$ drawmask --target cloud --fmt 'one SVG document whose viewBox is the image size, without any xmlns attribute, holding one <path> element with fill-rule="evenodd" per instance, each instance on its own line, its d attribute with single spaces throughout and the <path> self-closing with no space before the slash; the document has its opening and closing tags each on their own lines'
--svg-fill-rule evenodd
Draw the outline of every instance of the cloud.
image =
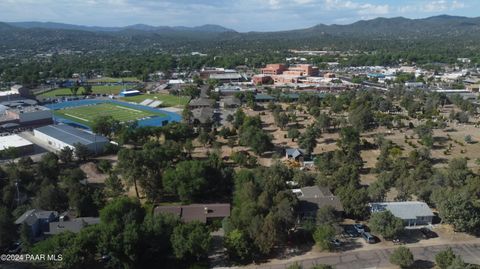
<svg viewBox="0 0 480 269">
<path fill-rule="evenodd" d="M 327 9 L 334 10 L 355 10 L 357 14 L 364 15 L 384 15 L 390 13 L 390 6 L 387 4 L 378 5 L 369 3 L 364 3 L 351 1 L 333 0 L 325 0 L 324 2 Z"/>
<path fill-rule="evenodd" d="M 448 9 L 448 4 L 446 0 L 435 0 L 437 1 L 432 1 L 424 5 L 422 10 L 423 10 L 426 12 L 439 12 L 444 11 Z"/>
<path fill-rule="evenodd" d="M 0 21 L 52 21 L 77 24 L 107 26 L 122 26 L 140 23 L 155 25 L 174 25 L 195 26 L 205 24 L 220 24 L 241 31 L 255 30 L 260 31 L 296 29 L 308 27 L 321 23 L 349 23 L 362 19 L 367 19 L 380 16 L 389 17 L 402 15 L 416 18 L 428 15 L 447 13 L 454 13 L 458 15 L 476 16 L 480 7 L 480 0 L 325 0 L 241 0 L 237 1 L 225 0 L 0 0 Z"/>
<path fill-rule="evenodd" d="M 429 1 L 419 1 L 415 4 L 402 6 L 397 9 L 401 13 L 408 13 L 415 12 L 430 13 L 451 12 L 455 10 L 466 8 L 466 4 L 462 1 L 454 0 L 453 1 L 447 0 L 431 0 Z"/>
</svg>

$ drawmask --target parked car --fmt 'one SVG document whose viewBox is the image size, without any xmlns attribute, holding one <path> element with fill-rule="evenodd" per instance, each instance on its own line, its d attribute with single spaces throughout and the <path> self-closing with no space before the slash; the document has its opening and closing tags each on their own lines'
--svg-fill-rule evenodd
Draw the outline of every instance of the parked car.
<svg viewBox="0 0 480 269">
<path fill-rule="evenodd" d="M 336 239 L 333 239 L 329 242 L 335 247 L 340 247 L 342 244 L 340 240 Z"/>
<path fill-rule="evenodd" d="M 400 245 L 405 243 L 401 240 L 402 239 L 396 238 L 391 241 L 395 244 L 393 245 Z"/>
<path fill-rule="evenodd" d="M 22 249 L 21 244 L 20 242 L 15 242 L 15 244 L 14 242 L 10 248 L 8 248 L 8 254 L 16 254 L 20 253 Z"/>
<path fill-rule="evenodd" d="M 434 238 L 438 237 L 437 233 L 436 233 L 431 230 L 427 228 L 421 228 L 420 231 L 421 232 L 423 237 L 426 239 Z"/>
<path fill-rule="evenodd" d="M 364 233 L 366 228 L 365 225 L 357 223 L 358 224 L 354 224 L 353 226 L 356 231 L 360 234 L 363 234 Z"/>
<path fill-rule="evenodd" d="M 364 238 L 367 243 L 372 244 L 376 242 L 375 237 L 369 233 L 368 232 L 364 232 L 363 234 L 362 232 L 362 237 Z"/>
<path fill-rule="evenodd" d="M 350 237 L 356 237 L 360 236 L 360 234 L 354 227 L 349 225 L 350 226 L 345 226 L 344 230 L 345 234 L 349 236 Z"/>
</svg>

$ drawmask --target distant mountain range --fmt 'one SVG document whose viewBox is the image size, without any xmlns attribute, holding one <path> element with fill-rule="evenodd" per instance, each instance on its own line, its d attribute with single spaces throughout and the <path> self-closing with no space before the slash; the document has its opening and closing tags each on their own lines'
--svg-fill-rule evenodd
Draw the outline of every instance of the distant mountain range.
<svg viewBox="0 0 480 269">
<path fill-rule="evenodd" d="M 134 30 L 150 32 L 170 32 L 174 31 L 189 32 L 205 32 L 212 33 L 235 32 L 234 30 L 230 29 L 217 25 L 211 25 L 209 24 L 195 27 L 173 26 L 174 27 L 166 26 L 154 26 L 143 24 L 139 24 L 131 25 L 123 27 L 111 27 L 89 26 L 77 25 L 52 22 L 42 22 L 32 21 L 30 22 L 6 22 L 10 25 L 16 27 L 29 29 L 36 28 L 46 29 L 69 30 L 75 30 L 97 32 L 117 32 L 127 30 Z"/>
<path fill-rule="evenodd" d="M 474 18 L 442 15 L 421 19 L 409 19 L 401 17 L 391 18 L 380 18 L 359 21 L 348 25 L 330 25 L 320 24 L 309 28 L 296 30 L 271 32 L 255 32 L 241 33 L 234 30 L 217 25 L 206 25 L 195 27 L 183 27 L 155 26 L 139 24 L 122 27 L 108 27 L 86 26 L 49 22 L 22 22 L 0 23 L 0 49 L 43 49 L 60 48 L 83 49 L 147 48 L 153 44 L 157 46 L 177 49 L 179 48 L 201 46 L 209 48 L 227 48 L 246 47 L 260 44 L 264 46 L 279 48 L 286 48 L 294 46 L 315 47 L 326 45 L 338 47 L 338 45 L 354 47 L 360 44 L 376 44 L 371 40 L 392 41 L 402 41 L 443 40 L 435 44 L 446 46 L 451 46 L 453 42 L 469 42 L 477 47 L 480 43 L 480 17 Z M 349 42 L 356 39 L 356 43 Z"/>
</svg>

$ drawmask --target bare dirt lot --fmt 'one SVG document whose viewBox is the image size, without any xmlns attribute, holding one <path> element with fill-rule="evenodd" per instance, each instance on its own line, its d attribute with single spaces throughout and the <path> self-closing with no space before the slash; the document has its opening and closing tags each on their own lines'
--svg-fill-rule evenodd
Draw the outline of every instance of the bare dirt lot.
<svg viewBox="0 0 480 269">
<path fill-rule="evenodd" d="M 434 166 L 438 168 L 445 167 L 451 159 L 463 157 L 467 158 L 469 167 L 473 169 L 479 169 L 479 165 L 475 162 L 480 156 L 480 128 L 478 127 L 478 119 L 471 118 L 469 124 L 461 124 L 454 122 L 447 122 L 447 127 L 443 129 L 435 129 L 433 133 L 435 142 L 430 154 L 436 161 Z M 275 124 L 272 112 L 266 109 L 256 110 L 245 108 L 244 111 L 248 116 L 255 116 L 259 115 L 264 125 L 264 129 L 272 135 L 276 154 L 269 153 L 258 157 L 259 164 L 266 166 L 271 165 L 274 161 L 272 157 L 282 158 L 284 148 L 298 148 L 297 142 L 287 137 L 287 133 L 288 127 L 283 129 L 278 128 Z M 422 147 L 416 134 L 413 129 L 404 128 L 398 129 L 389 129 L 384 127 L 380 127 L 361 134 L 361 138 L 373 143 L 376 136 L 381 134 L 387 139 L 391 140 L 403 149 L 403 157 L 407 156 L 412 151 Z M 377 148 L 370 150 L 364 150 L 360 153 L 364 161 L 364 165 L 365 171 L 370 171 L 361 175 L 361 184 L 368 185 L 376 180 L 377 175 L 371 172 L 375 165 L 380 152 Z M 317 146 L 314 150 L 313 154 L 319 154 L 337 149 L 336 141 L 339 137 L 338 132 L 324 132 L 318 140 Z M 314 118 L 303 110 L 305 109 L 292 111 L 287 113 L 295 113 L 297 120 L 296 125 L 298 126 L 300 133 L 304 132 L 307 126 L 315 122 Z M 232 152 L 249 149 L 244 147 L 234 147 L 233 149 L 225 145 L 221 149 L 222 156 L 229 156 Z M 448 114 L 453 110 L 457 110 L 452 106 L 445 106 L 441 112 L 441 116 L 448 119 Z M 414 119 L 404 121 L 406 126 L 411 121 L 416 127 L 420 124 L 425 123 Z M 474 142 L 469 144 L 465 142 L 465 136 L 470 136 Z M 200 155 L 204 154 L 206 150 L 197 148 L 195 152 Z M 283 109 L 287 109 L 288 104 L 282 104 Z M 345 118 L 345 115 L 336 115 L 339 116 Z"/>
</svg>

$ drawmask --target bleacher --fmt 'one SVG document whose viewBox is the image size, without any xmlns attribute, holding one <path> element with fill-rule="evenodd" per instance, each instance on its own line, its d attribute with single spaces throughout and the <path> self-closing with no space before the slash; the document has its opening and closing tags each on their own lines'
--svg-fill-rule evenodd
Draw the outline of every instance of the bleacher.
<svg viewBox="0 0 480 269">
<path fill-rule="evenodd" d="M 153 100 L 149 99 L 145 99 L 144 101 L 140 103 L 140 105 L 147 106 L 153 102 Z"/>
<path fill-rule="evenodd" d="M 149 104 L 148 106 L 151 107 L 155 108 L 159 106 L 164 102 L 160 101 L 157 101 L 159 100 L 155 101 Z"/>
</svg>

